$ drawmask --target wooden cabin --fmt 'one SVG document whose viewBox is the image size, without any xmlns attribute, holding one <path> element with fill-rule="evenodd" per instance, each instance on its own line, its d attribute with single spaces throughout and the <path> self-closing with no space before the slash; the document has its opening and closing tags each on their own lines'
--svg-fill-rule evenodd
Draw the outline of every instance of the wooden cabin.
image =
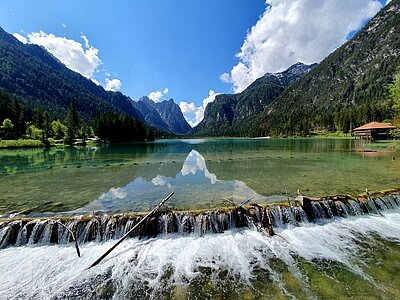
<svg viewBox="0 0 400 300">
<path fill-rule="evenodd" d="M 389 137 L 388 135 L 389 131 L 396 128 L 396 127 L 389 123 L 370 122 L 372 123 L 370 123 L 366 124 L 354 129 L 353 130 L 353 135 L 356 137 L 370 139 L 385 139 Z"/>
</svg>

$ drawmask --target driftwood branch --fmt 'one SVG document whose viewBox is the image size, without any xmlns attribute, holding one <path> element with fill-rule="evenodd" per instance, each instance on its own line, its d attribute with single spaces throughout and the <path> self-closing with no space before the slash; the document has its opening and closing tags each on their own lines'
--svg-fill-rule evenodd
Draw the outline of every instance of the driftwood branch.
<svg viewBox="0 0 400 300">
<path fill-rule="evenodd" d="M 74 232 L 61 222 L 62 221 L 57 220 L 56 222 L 66 229 L 71 235 L 72 238 L 74 242 L 78 257 L 81 257 L 80 252 L 79 246 L 75 235 Z"/>
<path fill-rule="evenodd" d="M 133 227 L 121 238 L 110 248 L 100 257 L 87 268 L 88 269 L 92 268 L 98 264 L 120 244 L 124 240 L 140 225 L 145 221 L 161 207 L 167 200 L 171 198 L 174 193 L 175 192 L 172 192 L 165 198 L 156 206 L 144 217 Z"/>
<path fill-rule="evenodd" d="M 254 196 L 251 197 L 246 199 L 239 204 L 240 207 L 246 204 L 254 198 Z"/>
</svg>

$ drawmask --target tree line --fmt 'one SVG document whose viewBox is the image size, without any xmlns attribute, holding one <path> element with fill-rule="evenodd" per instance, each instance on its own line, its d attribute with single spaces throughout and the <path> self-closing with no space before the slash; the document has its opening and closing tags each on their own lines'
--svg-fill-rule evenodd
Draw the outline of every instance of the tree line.
<svg viewBox="0 0 400 300">
<path fill-rule="evenodd" d="M 21 103 L 15 96 L 11 95 L 4 89 L 0 89 L 0 139 L 14 140 L 15 139 L 30 139 L 42 141 L 44 145 L 48 145 L 58 142 L 69 144 L 80 142 L 84 143 L 87 139 L 96 137 L 103 141 L 116 142 L 155 140 L 153 129 L 134 118 L 124 113 L 108 112 L 97 112 L 95 120 L 91 122 L 84 121 L 80 118 L 75 99 L 71 100 L 67 114 L 63 121 L 54 117 L 50 112 L 37 109 L 32 109 Z"/>
</svg>

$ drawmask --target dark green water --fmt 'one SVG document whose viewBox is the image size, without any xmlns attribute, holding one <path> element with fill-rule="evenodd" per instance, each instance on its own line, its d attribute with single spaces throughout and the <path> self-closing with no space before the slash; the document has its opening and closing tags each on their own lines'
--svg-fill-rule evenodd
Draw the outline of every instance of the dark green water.
<svg viewBox="0 0 400 300">
<path fill-rule="evenodd" d="M 81 212 L 102 210 L 111 211 L 147 211 L 174 188 L 176 194 L 169 204 L 174 209 L 190 209 L 214 207 L 226 205 L 226 199 L 240 201 L 252 196 L 255 203 L 286 200 L 285 191 L 294 197 L 298 188 L 306 195 L 315 196 L 342 193 L 362 193 L 366 187 L 371 191 L 400 187 L 400 156 L 398 152 L 380 153 L 358 152 L 363 146 L 360 141 L 340 139 L 274 139 L 266 140 L 244 139 L 209 139 L 205 140 L 181 140 L 159 141 L 155 143 L 101 147 L 65 148 L 14 150 L 0 150 L 0 214 L 10 211 L 30 209 L 36 212 L 61 212 L 77 210 Z M 398 156 L 398 160 L 392 160 L 393 156 Z"/>
</svg>

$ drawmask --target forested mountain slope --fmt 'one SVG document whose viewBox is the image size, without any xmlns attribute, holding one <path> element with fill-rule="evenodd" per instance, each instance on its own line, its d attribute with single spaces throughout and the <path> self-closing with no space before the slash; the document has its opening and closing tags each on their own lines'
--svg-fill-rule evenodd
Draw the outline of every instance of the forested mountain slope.
<svg viewBox="0 0 400 300">
<path fill-rule="evenodd" d="M 48 111 L 54 116 L 61 119 L 65 118 L 71 99 L 75 99 L 81 118 L 86 121 L 90 121 L 94 120 L 97 111 L 106 112 L 122 112 L 136 118 L 141 117 L 132 106 L 128 97 L 119 92 L 106 91 L 103 87 L 97 85 L 90 80 L 68 68 L 43 48 L 33 44 L 24 44 L 20 42 L 1 28 L 0 29 L 0 88 L 4 88 L 14 95 L 27 106 L 33 108 L 39 108 Z"/>
<path fill-rule="evenodd" d="M 400 64 L 400 0 L 393 0 L 374 17 L 370 22 L 349 41 L 332 53 L 315 68 L 298 81 L 293 84 L 269 106 L 258 120 L 252 124 L 251 134 L 255 135 L 284 134 L 307 134 L 310 130 L 320 128 L 334 130 L 338 129 L 346 132 L 350 129 L 367 122 L 374 121 L 381 121 L 391 117 L 391 112 L 385 102 L 386 85 L 392 81 L 397 68 Z"/>
<path fill-rule="evenodd" d="M 310 65 L 305 65 L 301 63 L 297 63 L 283 72 L 274 74 L 268 73 L 255 81 L 241 93 L 237 94 L 224 94 L 216 96 L 215 101 L 208 104 L 205 111 L 204 118 L 192 131 L 193 134 L 210 135 L 246 135 L 251 128 L 249 126 L 254 119 L 262 113 L 269 104 L 273 101 L 291 84 L 303 76 L 316 66 L 316 64 Z"/>
</svg>

